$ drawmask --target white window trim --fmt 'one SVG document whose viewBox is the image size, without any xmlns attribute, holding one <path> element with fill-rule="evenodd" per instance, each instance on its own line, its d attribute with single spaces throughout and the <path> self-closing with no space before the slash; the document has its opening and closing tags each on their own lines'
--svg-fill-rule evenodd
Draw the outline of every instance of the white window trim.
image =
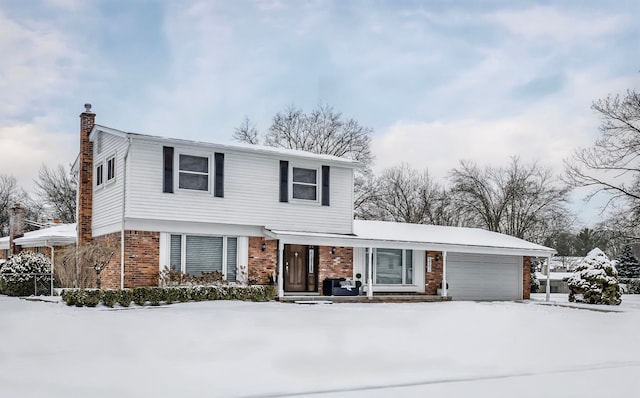
<svg viewBox="0 0 640 398">
<path fill-rule="evenodd" d="M 177 152 L 177 156 L 174 157 L 174 177 L 175 191 L 194 193 L 207 194 L 213 194 L 212 184 L 213 180 L 212 177 L 214 173 L 213 167 L 212 158 L 211 154 L 207 154 L 192 152 L 184 151 L 186 152 Z M 208 158 L 208 167 L 207 178 L 208 176 L 207 190 L 200 190 L 194 189 L 180 188 L 180 156 L 182 155 L 191 156 L 204 158 Z M 204 173 L 188 171 L 183 171 L 188 174 L 204 175 Z"/>
<path fill-rule="evenodd" d="M 100 161 L 95 164 L 94 171 L 94 185 L 95 189 L 99 189 L 103 188 L 105 184 L 104 171 L 104 165 L 103 161 Z M 101 177 L 101 182 L 102 183 L 98 184 L 98 175 L 102 176 Z M 97 171 L 100 170 L 100 172 Z"/>
<path fill-rule="evenodd" d="M 222 250 L 222 269 L 223 279 L 227 280 L 228 267 L 227 262 L 228 238 L 235 238 L 239 240 L 240 236 L 227 236 L 203 234 L 181 233 L 168 233 L 167 236 L 166 251 L 166 259 L 170 259 L 171 247 L 170 243 L 171 241 L 171 236 L 177 235 L 181 235 L 181 262 L 179 272 L 186 273 L 186 240 L 187 236 L 197 236 L 221 238 L 223 239 Z M 237 243 L 236 248 L 236 280 L 238 277 L 239 253 L 239 246 Z M 164 264 L 164 266 L 169 266 L 168 264 Z"/>
<path fill-rule="evenodd" d="M 111 156 L 106 157 L 105 161 L 104 162 L 105 168 L 104 166 L 103 173 L 106 175 L 103 177 L 103 181 L 105 185 L 109 184 L 113 184 L 116 180 L 117 174 L 117 161 L 116 154 L 112 154 Z M 113 159 L 113 177 L 109 179 L 108 177 L 109 175 L 109 161 Z"/>
<path fill-rule="evenodd" d="M 389 248 L 385 247 L 380 249 L 402 250 L 402 284 L 382 284 L 376 283 L 377 277 L 377 252 L 378 248 L 373 248 L 373 253 L 372 260 L 373 258 L 372 271 L 373 272 L 372 279 L 373 285 L 377 287 L 401 287 L 405 286 L 410 287 L 416 287 L 416 277 L 415 254 L 412 249 L 405 249 Z M 412 250 L 412 283 L 406 283 L 406 253 L 408 250 Z M 365 269 L 367 260 L 365 259 Z M 369 257 L 365 255 L 365 258 Z M 366 270 L 364 274 L 366 276 Z"/>
<path fill-rule="evenodd" d="M 290 177 L 288 182 L 289 198 L 290 201 L 296 203 L 319 205 L 321 196 L 321 167 L 306 166 L 297 164 L 289 164 L 289 175 Z M 316 186 L 316 199 L 314 200 L 302 199 L 298 198 L 294 198 L 293 193 L 293 185 L 295 184 L 311 186 Z M 316 184 L 297 182 L 294 183 L 293 178 L 293 169 L 295 168 L 311 170 L 315 170 L 316 174 Z"/>
</svg>

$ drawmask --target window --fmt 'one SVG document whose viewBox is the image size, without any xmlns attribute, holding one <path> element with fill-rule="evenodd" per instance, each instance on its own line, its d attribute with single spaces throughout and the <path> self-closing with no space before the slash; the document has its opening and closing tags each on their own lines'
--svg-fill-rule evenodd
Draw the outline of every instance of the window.
<svg viewBox="0 0 640 398">
<path fill-rule="evenodd" d="M 95 181 L 96 187 L 98 187 L 102 186 L 103 182 L 103 165 L 102 163 L 98 163 L 95 170 Z"/>
<path fill-rule="evenodd" d="M 115 156 L 113 156 L 107 159 L 107 182 L 112 182 L 115 178 L 115 163 L 116 161 Z"/>
<path fill-rule="evenodd" d="M 216 271 L 222 273 L 227 281 L 236 281 L 237 257 L 237 237 L 231 237 L 191 235 L 173 234 L 170 236 L 169 249 L 169 265 L 171 269 L 184 272 L 191 275 L 200 276 L 204 273 L 208 273 Z"/>
<path fill-rule="evenodd" d="M 179 188 L 192 190 L 207 191 L 209 190 L 209 158 L 205 157 L 181 154 L 179 157 Z"/>
<path fill-rule="evenodd" d="M 393 249 L 379 248 L 374 250 L 373 255 L 373 281 L 375 284 L 398 285 L 413 284 L 413 255 L 411 250 Z M 368 271 L 368 263 L 369 257 L 367 248 L 366 253 L 366 264 L 365 275 Z"/>
<path fill-rule="evenodd" d="M 293 167 L 292 172 L 292 198 L 304 200 L 317 201 L 317 170 L 304 168 Z"/>
</svg>

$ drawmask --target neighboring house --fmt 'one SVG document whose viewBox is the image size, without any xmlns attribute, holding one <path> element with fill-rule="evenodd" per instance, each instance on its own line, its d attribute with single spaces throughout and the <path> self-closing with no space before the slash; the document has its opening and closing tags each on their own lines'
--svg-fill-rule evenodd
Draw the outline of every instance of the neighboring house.
<svg viewBox="0 0 640 398">
<path fill-rule="evenodd" d="M 325 278 L 361 279 L 366 294 L 410 293 L 434 295 L 442 287 L 441 294 L 458 299 L 529 299 L 530 257 L 550 257 L 555 250 L 509 236 L 478 229 L 353 220 L 354 170 L 361 166 L 357 162 L 332 156 L 262 146 L 217 144 L 131 133 L 95 124 L 95 116 L 89 104 L 81 115 L 80 155 L 77 163 L 78 181 L 78 242 L 98 241 L 116 249 L 117 254 L 102 274 L 103 286 L 111 288 L 157 285 L 159 272 L 168 266 L 192 274 L 219 270 L 227 281 L 249 278 L 252 283 L 277 283 L 279 295 L 320 294 Z"/>
<path fill-rule="evenodd" d="M 574 270 L 577 266 L 585 257 L 569 256 L 555 256 L 551 258 L 551 270 L 557 272 L 570 272 Z"/>
<path fill-rule="evenodd" d="M 568 282 L 567 284 L 568 279 L 574 272 L 555 272 L 551 271 L 549 277 L 550 293 L 569 293 Z M 536 277 L 540 283 L 540 287 L 539 292 L 546 292 L 547 275 L 541 272 L 536 272 Z"/>
</svg>

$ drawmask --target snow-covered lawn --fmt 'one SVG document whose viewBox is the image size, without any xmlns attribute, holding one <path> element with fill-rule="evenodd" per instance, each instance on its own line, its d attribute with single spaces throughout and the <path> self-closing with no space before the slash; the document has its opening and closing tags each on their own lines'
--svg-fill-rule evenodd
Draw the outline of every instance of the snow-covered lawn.
<svg viewBox="0 0 640 398">
<path fill-rule="evenodd" d="M 279 396 L 334 397 L 571 397 L 637 396 L 640 386 L 640 297 L 625 295 L 621 307 L 597 307 L 619 312 L 604 312 L 539 304 L 545 295 L 535 295 L 532 302 L 369 304 L 302 305 L 273 303 L 215 302 L 176 304 L 170 306 L 121 309 L 67 307 L 60 303 L 33 302 L 0 296 L 0 397 L 274 397 Z M 551 296 L 559 305 L 567 305 L 565 295 Z"/>
</svg>

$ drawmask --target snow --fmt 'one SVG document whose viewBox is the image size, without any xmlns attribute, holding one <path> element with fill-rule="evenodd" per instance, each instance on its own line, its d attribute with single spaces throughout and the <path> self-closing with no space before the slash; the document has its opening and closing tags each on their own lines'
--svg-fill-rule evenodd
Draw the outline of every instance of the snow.
<svg viewBox="0 0 640 398">
<path fill-rule="evenodd" d="M 550 280 L 563 280 L 567 279 L 573 275 L 573 272 L 550 272 L 549 277 Z M 535 273 L 538 280 L 545 280 L 547 279 L 547 275 L 541 272 L 536 271 Z"/>
<path fill-rule="evenodd" d="M 35 302 L 0 296 L 0 395 L 27 397 L 114 397 L 269 397 L 281 396 L 342 397 L 465 397 L 525 397 L 558 396 L 566 397 L 633 396 L 640 386 L 640 345 L 635 337 L 640 320 L 640 296 L 625 295 L 615 312 L 585 310 L 566 302 L 566 295 L 552 295 L 553 305 L 542 305 L 543 293 L 526 302 L 472 302 L 306 305 L 228 301 L 175 304 L 170 306 L 121 309 L 68 307 L 61 303 Z M 594 309 L 612 306 L 588 306 Z"/>
<path fill-rule="evenodd" d="M 50 245 L 64 245 L 74 243 L 77 238 L 76 223 L 71 224 L 62 224 L 25 233 L 22 237 L 15 240 L 16 244 L 26 247 L 32 247 Z"/>
</svg>

